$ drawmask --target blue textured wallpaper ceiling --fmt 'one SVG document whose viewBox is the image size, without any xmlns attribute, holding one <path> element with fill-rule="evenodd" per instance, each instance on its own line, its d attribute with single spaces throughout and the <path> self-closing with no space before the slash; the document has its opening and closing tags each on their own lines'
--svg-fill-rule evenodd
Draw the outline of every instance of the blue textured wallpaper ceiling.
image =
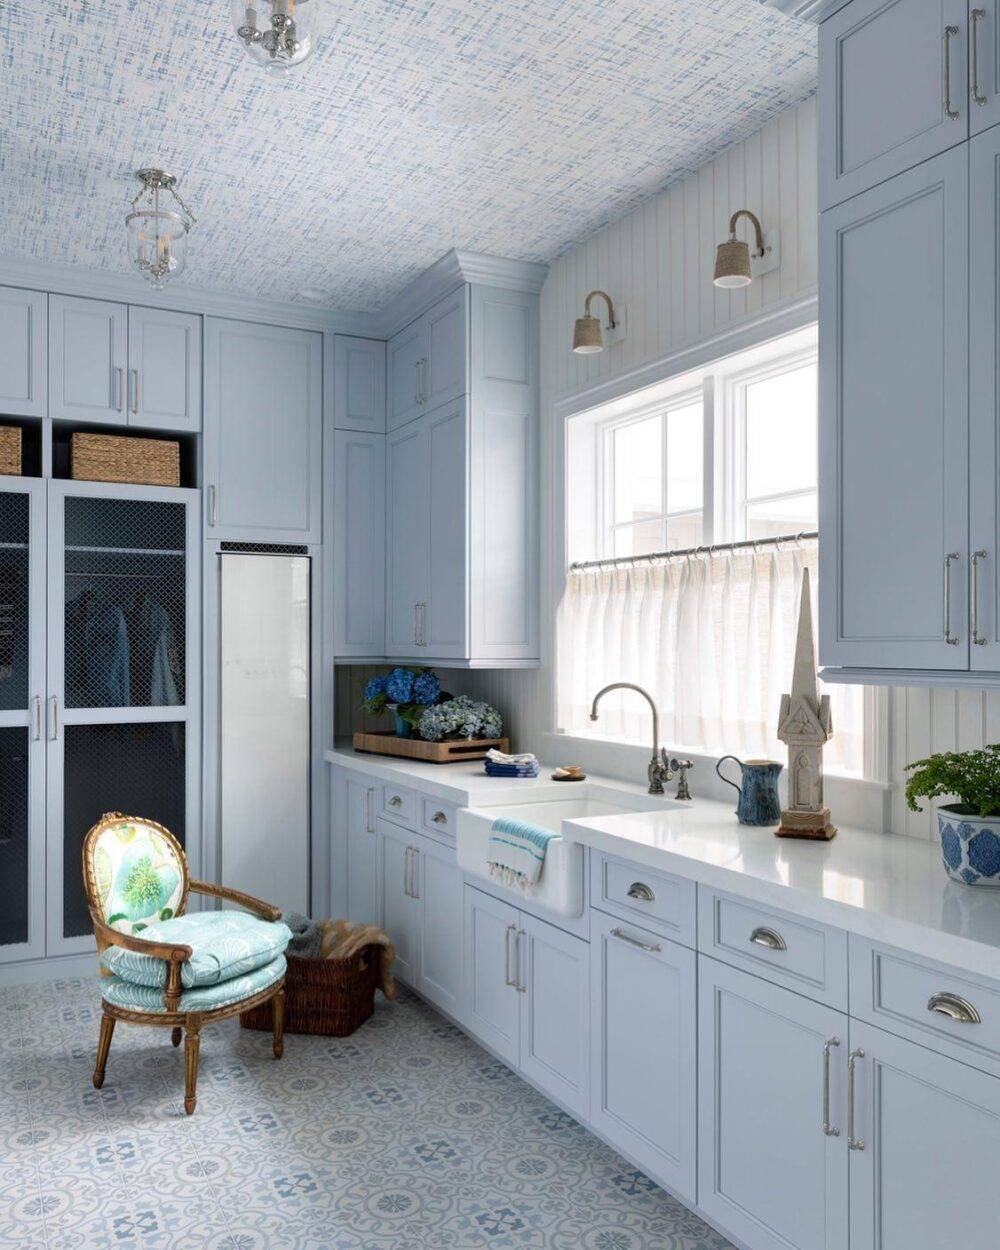
<svg viewBox="0 0 1000 1250">
<path fill-rule="evenodd" d="M 286 81 L 273 82 L 248 61 L 230 29 L 228 0 L 4 0 L 0 5 L 2 137 L 0 141 L 0 253 L 116 270 L 127 269 L 122 221 L 135 166 L 158 163 L 175 174 L 200 224 L 191 239 L 187 282 L 292 300 L 314 287 L 338 308 L 376 311 L 412 277 L 452 246 L 541 261 L 550 259 L 811 92 L 815 78 L 815 29 L 748 0 L 325 0 L 328 33 L 316 56 Z"/>
</svg>

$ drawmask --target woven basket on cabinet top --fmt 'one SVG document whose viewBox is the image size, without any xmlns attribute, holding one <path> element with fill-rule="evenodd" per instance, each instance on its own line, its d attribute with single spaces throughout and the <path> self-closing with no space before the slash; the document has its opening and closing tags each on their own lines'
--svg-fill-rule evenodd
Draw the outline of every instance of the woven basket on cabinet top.
<svg viewBox="0 0 1000 1250">
<path fill-rule="evenodd" d="M 22 475 L 22 430 L 18 427 L 0 427 L 0 474 L 9 475 Z"/>
<path fill-rule="evenodd" d="M 74 480 L 84 480 L 149 485 L 180 486 L 180 449 L 177 440 L 150 439 L 75 432 L 71 437 L 71 475 Z"/>
</svg>

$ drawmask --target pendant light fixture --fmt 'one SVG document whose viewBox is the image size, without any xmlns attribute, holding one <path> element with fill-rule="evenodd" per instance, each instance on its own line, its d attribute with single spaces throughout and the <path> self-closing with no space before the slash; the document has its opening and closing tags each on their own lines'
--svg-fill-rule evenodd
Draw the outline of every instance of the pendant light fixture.
<svg viewBox="0 0 1000 1250">
<path fill-rule="evenodd" d="M 130 260 L 156 289 L 162 289 L 168 280 L 181 274 L 186 266 L 186 242 L 188 233 L 195 223 L 195 219 L 176 191 L 176 178 L 160 169 L 144 168 L 135 172 L 143 186 L 131 202 L 131 210 L 125 218 Z"/>
<path fill-rule="evenodd" d="M 322 0 L 231 0 L 234 29 L 251 59 L 270 73 L 280 75 L 306 61 L 314 51 L 321 34 L 320 24 Z"/>
</svg>

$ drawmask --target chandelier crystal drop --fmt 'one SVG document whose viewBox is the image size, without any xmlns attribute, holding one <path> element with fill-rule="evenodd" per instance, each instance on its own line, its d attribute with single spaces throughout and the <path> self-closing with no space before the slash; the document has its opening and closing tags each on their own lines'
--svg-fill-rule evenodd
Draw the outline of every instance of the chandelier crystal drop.
<svg viewBox="0 0 1000 1250">
<path fill-rule="evenodd" d="M 170 279 L 179 276 L 185 268 L 187 236 L 196 220 L 176 191 L 176 178 L 160 169 L 144 168 L 135 172 L 143 186 L 133 200 L 125 221 L 128 237 L 129 256 L 133 264 L 156 289 L 162 289 Z"/>
<path fill-rule="evenodd" d="M 321 0 L 231 0 L 234 27 L 250 58 L 271 73 L 279 75 L 303 63 L 314 51 L 321 34 L 320 25 Z"/>
</svg>

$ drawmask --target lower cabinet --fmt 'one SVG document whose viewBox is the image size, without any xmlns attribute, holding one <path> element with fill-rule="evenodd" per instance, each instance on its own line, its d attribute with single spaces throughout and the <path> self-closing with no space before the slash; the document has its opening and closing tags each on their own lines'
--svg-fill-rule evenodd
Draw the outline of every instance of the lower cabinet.
<svg viewBox="0 0 1000 1250">
<path fill-rule="evenodd" d="M 341 823 L 346 855 L 346 918 L 353 923 L 379 924 L 381 919 L 379 891 L 379 841 L 374 822 L 375 798 L 375 783 L 369 779 L 340 772 L 335 779 L 333 808 Z"/>
<path fill-rule="evenodd" d="M 850 1150 L 850 1250 L 937 1250 L 945 1246 L 959 1246 L 964 1250 L 993 1250 L 1000 1236 L 1000 1188 L 996 1183 L 996 1160 L 1000 1144 L 1000 1079 L 852 1019 L 850 1039 L 856 1070 L 853 1115 L 854 1148 Z"/>
<path fill-rule="evenodd" d="M 377 824 L 381 846 L 381 923 L 396 945 L 395 975 L 435 1004 L 456 1017 L 460 1015 L 463 962 L 462 876 L 453 849 L 380 819 Z"/>
<path fill-rule="evenodd" d="M 592 909 L 591 916 L 591 1124 L 656 1179 L 693 1203 L 696 1195 L 697 1099 L 697 958 L 694 951 Z"/>
<path fill-rule="evenodd" d="M 753 1250 L 846 1250 L 848 1243 L 848 1154 L 846 1116 L 847 1015 L 699 955 L 699 1144 L 698 1203 L 707 1216 Z M 912 1243 L 882 1240 L 879 1250 L 912 1250 Z M 931 1158 L 937 1153 L 924 1134 L 924 1147 Z"/>
<path fill-rule="evenodd" d="M 589 1012 L 589 947 L 588 943 L 466 885 L 465 890 L 465 998 L 463 1020 L 469 1030 L 542 1089 L 584 1119 L 589 1106 L 590 1017 Z"/>
</svg>

